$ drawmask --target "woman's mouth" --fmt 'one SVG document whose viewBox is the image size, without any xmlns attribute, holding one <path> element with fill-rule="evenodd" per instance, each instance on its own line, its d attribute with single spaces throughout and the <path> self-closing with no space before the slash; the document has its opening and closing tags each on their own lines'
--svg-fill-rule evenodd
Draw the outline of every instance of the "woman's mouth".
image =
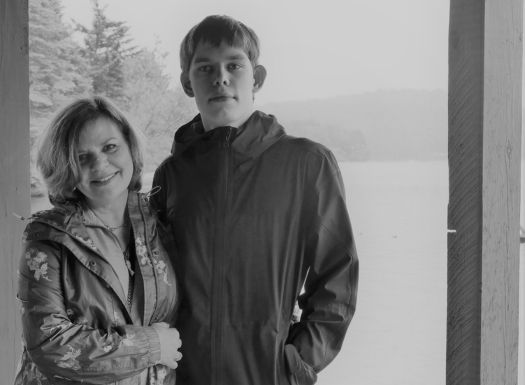
<svg viewBox="0 0 525 385">
<path fill-rule="evenodd" d="M 114 173 L 102 178 L 92 180 L 91 183 L 95 184 L 99 186 L 108 184 L 112 179 L 118 172 L 116 172 Z"/>
</svg>

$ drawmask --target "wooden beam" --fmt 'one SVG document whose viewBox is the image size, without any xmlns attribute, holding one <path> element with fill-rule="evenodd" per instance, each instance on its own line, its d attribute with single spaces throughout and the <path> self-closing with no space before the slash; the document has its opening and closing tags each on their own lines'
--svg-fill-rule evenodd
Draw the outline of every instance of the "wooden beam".
<svg viewBox="0 0 525 385">
<path fill-rule="evenodd" d="M 13 211 L 23 216 L 30 214 L 29 163 L 29 92 L 28 69 L 28 0 L 0 0 L 0 175 L 2 179 L 0 185 L 0 372 L 2 376 L 2 383 L 13 383 L 16 366 L 20 358 L 21 342 L 20 316 L 16 299 L 16 273 L 21 251 L 21 238 L 24 225 L 12 215 Z"/>
<path fill-rule="evenodd" d="M 515 385 L 517 381 L 519 261 L 520 164 L 521 142 L 522 0 L 509 0 L 502 2 L 483 0 L 451 0 L 449 42 L 449 165 L 450 193 L 448 217 L 448 304 L 447 327 L 447 385 L 495 384 L 502 385 Z"/>
</svg>

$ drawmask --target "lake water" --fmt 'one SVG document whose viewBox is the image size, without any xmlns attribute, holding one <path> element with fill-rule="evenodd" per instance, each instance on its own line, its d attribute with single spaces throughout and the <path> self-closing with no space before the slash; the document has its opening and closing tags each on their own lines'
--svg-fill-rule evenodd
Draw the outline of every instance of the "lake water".
<svg viewBox="0 0 525 385">
<path fill-rule="evenodd" d="M 319 376 L 319 385 L 445 385 L 446 341 L 446 268 L 447 264 L 446 219 L 448 196 L 448 167 L 446 161 L 428 162 L 381 162 L 341 163 L 340 167 L 345 183 L 349 211 L 355 236 L 360 263 L 359 287 L 356 312 L 339 355 Z"/>
<path fill-rule="evenodd" d="M 349 211 L 354 231 L 360 263 L 359 288 L 356 313 L 350 326 L 341 352 L 329 366 L 319 374 L 318 385 L 444 385 L 446 362 L 446 274 L 447 258 L 446 225 L 448 194 L 448 166 L 446 160 L 426 162 L 379 162 L 341 163 L 340 167 L 345 183 Z M 43 199 L 34 201 L 33 211 L 45 207 L 46 203 Z M 152 175 L 148 173 L 144 179 L 144 186 L 150 186 Z"/>
</svg>

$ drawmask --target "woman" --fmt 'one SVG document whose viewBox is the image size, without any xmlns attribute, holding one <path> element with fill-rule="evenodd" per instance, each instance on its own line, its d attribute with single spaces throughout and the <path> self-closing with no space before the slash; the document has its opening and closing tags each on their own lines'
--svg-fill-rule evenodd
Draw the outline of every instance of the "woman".
<svg viewBox="0 0 525 385">
<path fill-rule="evenodd" d="M 138 192 L 141 186 L 142 157 L 136 136 L 124 116 L 106 100 L 97 97 L 75 101 L 58 114 L 45 135 L 38 156 L 37 164 L 43 175 L 54 208 L 34 215 L 24 234 L 24 249 L 19 268 L 19 298 L 22 304 L 22 321 L 24 344 L 21 366 L 14 384 L 123 384 L 143 385 L 175 384 L 174 370 L 181 355 L 178 349 L 181 345 L 177 330 L 169 327 L 177 307 L 177 289 L 174 272 L 159 239 L 156 221 L 149 208 L 147 196 Z"/>
</svg>

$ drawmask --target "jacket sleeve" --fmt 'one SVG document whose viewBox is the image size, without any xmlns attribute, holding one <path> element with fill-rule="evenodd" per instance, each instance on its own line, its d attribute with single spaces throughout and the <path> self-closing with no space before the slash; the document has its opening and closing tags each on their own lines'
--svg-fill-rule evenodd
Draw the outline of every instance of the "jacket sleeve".
<svg viewBox="0 0 525 385">
<path fill-rule="evenodd" d="M 285 356 L 293 379 L 298 385 L 315 384 L 318 372 L 331 362 L 341 348 L 346 331 L 355 311 L 358 279 L 358 261 L 354 239 L 345 202 L 345 192 L 340 172 L 334 157 L 327 149 L 321 154 L 311 154 L 307 174 L 310 175 L 303 212 L 303 223 L 306 227 L 306 250 L 309 269 L 304 286 L 304 292 L 299 299 L 299 306 L 302 310 L 300 321 L 292 325 L 285 350 Z"/>
<path fill-rule="evenodd" d="M 18 282 L 18 297 L 21 303 L 23 340 L 28 355 L 41 372 L 48 378 L 60 378 L 95 384 L 104 384 L 111 383 L 136 374 L 151 366 L 157 364 L 160 359 L 160 344 L 158 335 L 152 327 L 145 327 L 126 325 L 104 329 L 98 329 L 81 321 L 75 323 L 70 320 L 64 303 L 63 280 L 61 276 L 61 259 L 67 257 L 66 252 L 60 245 L 50 242 L 33 241 L 25 243 L 24 252 L 20 260 Z"/>
</svg>

